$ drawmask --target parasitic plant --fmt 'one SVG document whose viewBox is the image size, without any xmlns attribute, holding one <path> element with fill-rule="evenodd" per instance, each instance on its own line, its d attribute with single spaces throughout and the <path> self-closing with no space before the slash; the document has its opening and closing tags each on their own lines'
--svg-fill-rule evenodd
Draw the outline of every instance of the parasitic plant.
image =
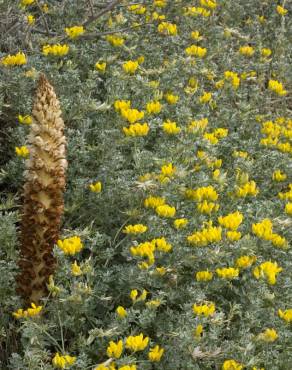
<svg viewBox="0 0 292 370">
<path fill-rule="evenodd" d="M 55 266 L 55 259 L 53 255 L 53 246 L 57 242 L 60 224 L 64 206 L 63 199 L 63 194 L 65 186 L 65 173 L 67 166 L 65 151 L 64 123 L 61 117 L 60 105 L 53 88 L 42 73 L 39 79 L 32 112 L 33 120 L 28 138 L 30 155 L 26 162 L 24 193 L 24 202 L 21 223 L 21 241 L 19 266 L 20 272 L 17 278 L 18 291 L 27 303 L 33 302 L 38 303 L 40 299 L 46 295 L 48 278 L 53 273 Z"/>
</svg>

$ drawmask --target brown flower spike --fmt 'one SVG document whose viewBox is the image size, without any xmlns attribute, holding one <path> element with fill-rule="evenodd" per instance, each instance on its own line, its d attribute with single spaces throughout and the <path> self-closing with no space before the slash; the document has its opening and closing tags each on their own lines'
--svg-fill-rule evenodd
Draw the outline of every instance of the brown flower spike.
<svg viewBox="0 0 292 370">
<path fill-rule="evenodd" d="M 39 78 L 37 90 L 32 112 L 33 120 L 28 138 L 29 144 L 30 156 L 26 163 L 23 212 L 21 223 L 21 236 L 20 259 L 19 263 L 20 273 L 17 278 L 18 290 L 27 303 L 36 303 L 47 294 L 46 284 L 55 267 L 55 261 L 52 250 L 58 239 L 59 229 L 64 206 L 63 199 L 63 194 L 65 186 L 65 173 L 67 166 L 65 151 L 64 123 L 61 117 L 60 105 L 53 88 L 43 74 Z"/>
</svg>

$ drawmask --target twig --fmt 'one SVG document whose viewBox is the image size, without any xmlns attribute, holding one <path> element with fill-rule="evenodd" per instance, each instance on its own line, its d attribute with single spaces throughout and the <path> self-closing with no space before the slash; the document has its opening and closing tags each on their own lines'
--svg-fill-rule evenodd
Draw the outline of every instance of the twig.
<svg viewBox="0 0 292 370">
<path fill-rule="evenodd" d="M 38 1 L 39 0 L 36 0 L 36 4 L 40 11 L 42 20 L 43 20 L 44 25 L 46 30 L 47 36 L 50 36 L 50 32 L 47 21 L 44 14 L 42 9 Z"/>
<path fill-rule="evenodd" d="M 99 18 L 106 13 L 112 10 L 116 5 L 122 1 L 123 0 L 113 0 L 109 5 L 94 16 L 90 17 L 88 20 L 83 23 L 83 26 L 86 26 L 93 22 Z"/>
</svg>

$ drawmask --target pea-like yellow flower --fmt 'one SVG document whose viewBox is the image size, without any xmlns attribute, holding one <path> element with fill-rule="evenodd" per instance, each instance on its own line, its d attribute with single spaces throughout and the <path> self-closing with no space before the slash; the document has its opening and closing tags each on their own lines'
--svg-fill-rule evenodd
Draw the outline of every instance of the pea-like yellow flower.
<svg viewBox="0 0 292 370">
<path fill-rule="evenodd" d="M 143 233 L 147 231 L 148 227 L 142 224 L 137 224 L 133 225 L 127 225 L 123 230 L 124 233 L 131 234 L 139 234 Z"/>
<path fill-rule="evenodd" d="M 279 317 L 286 321 L 287 323 L 291 323 L 292 321 L 292 309 L 288 309 L 284 311 L 283 312 L 280 308 L 278 311 L 278 313 Z"/>
<path fill-rule="evenodd" d="M 259 192 L 259 191 L 255 182 L 253 181 L 248 181 L 243 185 L 236 188 L 235 194 L 237 197 L 256 196 Z"/>
<path fill-rule="evenodd" d="M 65 31 L 68 37 L 72 39 L 74 39 L 78 37 L 83 34 L 84 34 L 85 30 L 83 26 L 72 26 L 74 27 L 66 28 L 65 27 Z"/>
<path fill-rule="evenodd" d="M 164 204 L 162 205 L 161 205 L 156 208 L 156 212 L 160 217 L 171 218 L 175 216 L 176 211 L 175 207 L 169 206 L 171 205 Z"/>
<path fill-rule="evenodd" d="M 121 100 L 116 100 L 114 103 L 114 107 L 117 112 L 121 113 L 122 110 L 126 110 L 130 108 L 131 106 L 131 101 L 127 100 L 129 101 Z"/>
<path fill-rule="evenodd" d="M 21 116 L 23 115 L 18 115 L 18 119 L 19 123 L 29 125 L 32 123 L 32 117 L 29 115 Z"/>
<path fill-rule="evenodd" d="M 83 249 L 83 244 L 80 238 L 81 237 L 75 236 L 62 240 L 58 240 L 57 243 L 58 247 L 65 253 L 63 254 L 73 255 L 79 252 Z"/>
<path fill-rule="evenodd" d="M 292 216 L 292 202 L 288 202 L 285 206 L 285 213 L 291 216 Z"/>
<path fill-rule="evenodd" d="M 68 54 L 69 50 L 70 49 L 68 45 L 64 44 L 63 45 L 59 44 L 55 44 L 53 45 L 44 45 L 42 49 L 42 53 L 46 56 L 50 55 L 57 56 L 63 56 Z"/>
<path fill-rule="evenodd" d="M 262 57 L 266 58 L 270 56 L 271 56 L 272 52 L 271 49 L 267 48 L 263 48 L 262 47 L 261 52 Z"/>
<path fill-rule="evenodd" d="M 147 109 L 148 114 L 157 114 L 161 112 L 162 108 L 162 106 L 160 102 L 158 101 L 152 101 L 148 102 L 146 106 L 146 111 Z"/>
<path fill-rule="evenodd" d="M 239 51 L 240 53 L 241 54 L 245 56 L 251 57 L 254 53 L 255 51 L 253 47 L 247 45 L 245 46 L 240 47 Z"/>
<path fill-rule="evenodd" d="M 191 244 L 195 246 L 201 247 L 206 246 L 212 243 L 221 241 L 222 237 L 222 231 L 221 227 L 217 227 L 209 226 L 205 228 L 204 228 L 200 231 L 198 231 L 187 237 L 187 241 Z"/>
<path fill-rule="evenodd" d="M 132 12 L 138 15 L 141 15 L 145 13 L 146 11 L 146 7 L 143 6 L 139 4 L 135 4 L 135 5 L 128 6 L 128 8 L 127 9 Z"/>
<path fill-rule="evenodd" d="M 123 118 L 129 122 L 131 124 L 133 124 L 138 121 L 144 118 L 144 112 L 142 111 L 138 111 L 137 109 L 125 108 L 121 108 L 120 112 Z"/>
<path fill-rule="evenodd" d="M 114 341 L 110 341 L 108 346 L 107 349 L 107 355 L 108 357 L 112 357 L 117 359 L 120 358 L 123 350 L 123 342 L 124 341 L 120 340 L 116 343 Z"/>
<path fill-rule="evenodd" d="M 177 28 L 176 24 L 175 24 L 168 22 L 161 22 L 158 26 L 157 31 L 158 29 L 158 32 L 164 35 L 175 36 L 177 35 Z"/>
<path fill-rule="evenodd" d="M 253 274 L 257 280 L 258 279 L 263 278 L 267 280 L 270 285 L 275 285 L 276 281 L 276 278 L 277 274 L 283 270 L 282 268 L 278 266 L 277 262 L 265 261 L 267 262 L 264 262 L 258 266 L 253 270 Z"/>
<path fill-rule="evenodd" d="M 206 55 L 207 51 L 207 49 L 196 45 L 191 45 L 185 49 L 186 54 L 190 56 L 193 56 L 202 58 Z"/>
<path fill-rule="evenodd" d="M 200 305 L 201 304 L 194 304 L 193 306 L 193 310 L 196 315 L 200 316 L 202 315 L 206 317 L 212 316 L 215 312 L 215 304 L 212 302 L 208 302 L 208 303 Z"/>
<path fill-rule="evenodd" d="M 35 22 L 35 17 L 33 15 L 29 14 L 30 15 L 27 15 L 26 19 L 29 25 L 33 25 Z"/>
<path fill-rule="evenodd" d="M 219 204 L 213 202 L 209 202 L 206 200 L 205 200 L 202 202 L 197 204 L 197 209 L 200 213 L 204 214 L 208 214 L 209 215 L 213 212 L 217 212 L 219 208 Z"/>
<path fill-rule="evenodd" d="M 124 71 L 129 74 L 134 74 L 138 68 L 139 66 L 139 65 L 138 61 L 134 61 L 130 60 L 126 62 L 122 65 Z"/>
<path fill-rule="evenodd" d="M 218 221 L 220 225 L 226 228 L 234 231 L 238 229 L 243 220 L 243 216 L 240 212 L 236 211 L 237 212 L 231 213 L 229 214 L 223 217 L 223 216 L 218 217 Z"/>
<path fill-rule="evenodd" d="M 218 268 L 217 267 L 216 272 L 218 276 L 219 277 L 223 279 L 228 279 L 230 280 L 235 278 L 238 277 L 239 273 L 239 269 L 233 268 L 234 267 L 230 267 L 228 268 Z"/>
<path fill-rule="evenodd" d="M 207 270 L 208 271 L 198 271 L 196 274 L 196 280 L 199 281 L 208 281 L 212 280 L 213 276 L 213 273 Z"/>
<path fill-rule="evenodd" d="M 224 74 L 225 80 L 230 81 L 234 89 L 237 89 L 239 87 L 240 83 L 240 78 L 237 73 L 230 71 L 225 71 Z"/>
<path fill-rule="evenodd" d="M 15 312 L 12 315 L 17 319 L 23 318 L 34 317 L 39 315 L 43 308 L 43 306 L 37 306 L 33 303 L 31 303 L 31 307 L 25 310 L 21 309 L 19 309 Z"/>
<path fill-rule="evenodd" d="M 218 194 L 213 186 L 206 186 L 204 187 L 200 187 L 196 189 L 187 189 L 185 193 L 186 197 L 193 200 L 201 202 L 204 200 L 215 201 L 218 199 Z"/>
<path fill-rule="evenodd" d="M 265 342 L 273 342 L 277 340 L 278 339 L 278 335 L 275 329 L 271 329 L 269 328 L 264 331 L 265 332 L 260 333 L 257 337 L 258 340 L 261 340 Z"/>
<path fill-rule="evenodd" d="M 93 184 L 91 184 L 90 183 L 89 188 L 92 192 L 99 193 L 102 191 L 102 184 L 101 182 L 97 182 Z"/>
<path fill-rule="evenodd" d="M 120 46 L 124 45 L 125 40 L 121 37 L 114 35 L 108 35 L 107 34 L 106 39 L 112 46 L 117 47 L 122 47 Z"/>
<path fill-rule="evenodd" d="M 211 14 L 212 13 L 208 10 L 202 7 L 188 7 L 187 9 L 186 7 L 185 15 L 188 16 L 196 16 L 209 17 Z"/>
<path fill-rule="evenodd" d="M 238 241 L 241 237 L 241 232 L 235 231 L 227 231 L 226 234 L 227 239 L 231 241 Z"/>
<path fill-rule="evenodd" d="M 287 240 L 279 235 L 275 233 L 273 233 L 272 228 L 272 224 L 271 220 L 267 219 L 265 219 L 258 223 L 252 224 L 252 230 L 255 235 L 261 239 L 269 241 L 271 241 L 273 245 L 282 248 L 286 248 L 288 244 Z"/>
<path fill-rule="evenodd" d="M 173 122 L 169 120 L 163 122 L 163 131 L 168 134 L 171 135 L 175 135 L 179 133 L 180 133 L 181 129 L 182 128 L 178 127 L 176 122 Z"/>
<path fill-rule="evenodd" d="M 127 316 L 127 312 L 123 306 L 118 306 L 116 309 L 116 311 L 117 315 L 121 318 L 125 318 Z"/>
<path fill-rule="evenodd" d="M 20 2 L 23 7 L 24 5 L 24 7 L 32 4 L 36 1 L 34 0 L 21 0 Z"/>
<path fill-rule="evenodd" d="M 175 95 L 171 93 L 167 93 L 163 95 L 165 96 L 164 97 L 167 102 L 172 105 L 177 103 L 179 99 L 179 96 L 177 95 Z"/>
<path fill-rule="evenodd" d="M 284 96 L 287 95 L 287 91 L 284 88 L 282 83 L 276 80 L 269 80 L 268 87 L 268 89 L 274 92 L 278 95 L 280 96 Z"/>
<path fill-rule="evenodd" d="M 123 127 L 123 131 L 126 136 L 134 137 L 138 137 L 145 136 L 147 135 L 150 129 L 148 124 L 146 123 L 134 123 L 136 124 L 132 124 L 127 128 L 128 127 Z"/>
<path fill-rule="evenodd" d="M 57 368 L 64 369 L 74 365 L 74 364 L 76 361 L 76 357 L 71 356 L 67 355 L 61 355 L 58 353 L 57 352 L 52 360 L 52 363 L 55 368 Z"/>
<path fill-rule="evenodd" d="M 236 260 L 236 267 L 244 269 L 250 267 L 252 264 L 256 262 L 257 258 L 254 256 L 249 256 L 245 255 L 240 257 Z"/>
<path fill-rule="evenodd" d="M 231 359 L 232 360 L 225 360 L 222 366 L 222 370 L 241 370 L 245 367 L 242 364 L 236 361 Z"/>
<path fill-rule="evenodd" d="M 287 179 L 287 175 L 281 171 L 279 170 L 277 170 L 273 172 L 272 178 L 273 180 L 278 182 L 285 181 Z"/>
<path fill-rule="evenodd" d="M 156 270 L 157 274 L 161 276 L 164 276 L 165 275 L 167 271 L 166 268 L 162 267 L 157 267 Z"/>
<path fill-rule="evenodd" d="M 173 224 L 176 229 L 184 228 L 188 223 L 188 220 L 185 218 L 181 218 L 174 220 Z"/>
<path fill-rule="evenodd" d="M 197 31 L 192 31 L 191 34 L 191 38 L 197 41 L 199 41 L 203 39 L 203 38 L 200 34 L 200 32 L 196 30 Z"/>
<path fill-rule="evenodd" d="M 154 348 L 150 349 L 149 353 L 148 354 L 148 359 L 152 362 L 159 362 L 161 359 L 163 355 L 164 351 L 165 350 L 158 345 L 157 344 Z"/>
<path fill-rule="evenodd" d="M 210 101 L 212 98 L 212 93 L 210 92 L 204 92 L 204 94 L 199 97 L 199 101 L 201 104 L 205 104 L 209 102 L 210 102 Z"/>
<path fill-rule="evenodd" d="M 280 5 L 277 5 L 276 9 L 277 13 L 283 16 L 285 16 L 288 12 L 289 11 Z"/>
<path fill-rule="evenodd" d="M 161 251 L 166 253 L 172 250 L 172 245 L 168 243 L 164 237 L 160 238 L 157 238 L 152 240 L 151 243 L 155 246 L 158 251 Z"/>
<path fill-rule="evenodd" d="M 10 66 L 20 66 L 26 64 L 27 62 L 25 54 L 22 52 L 18 52 L 17 54 L 13 55 L 9 55 L 1 59 L 1 64 L 2 64 L 7 67 Z"/>
<path fill-rule="evenodd" d="M 217 4 L 216 0 L 200 0 L 200 5 L 207 8 L 212 9 L 216 9 L 217 5 Z"/>
<path fill-rule="evenodd" d="M 129 349 L 134 352 L 140 351 L 144 350 L 147 346 L 149 342 L 149 337 L 145 337 L 144 339 L 142 332 L 140 335 L 134 336 L 130 336 L 126 338 L 126 342 L 125 346 L 128 350 Z"/>
<path fill-rule="evenodd" d="M 76 260 L 75 260 L 73 264 L 71 264 L 71 271 L 72 275 L 77 276 L 78 276 L 82 275 L 82 271 Z"/>
<path fill-rule="evenodd" d="M 153 0 L 153 6 L 156 7 L 162 8 L 166 6 L 167 4 L 167 0 Z"/>
<path fill-rule="evenodd" d="M 19 147 L 15 147 L 15 151 L 16 155 L 20 157 L 27 158 L 29 155 L 29 148 L 28 150 L 27 146 L 23 146 Z"/>
<path fill-rule="evenodd" d="M 105 72 L 107 65 L 107 63 L 105 62 L 97 62 L 95 65 L 95 67 L 97 70 L 101 72 Z"/>
<path fill-rule="evenodd" d="M 147 208 L 151 208 L 155 209 L 160 206 L 165 204 L 165 199 L 161 197 L 157 197 L 151 196 L 144 200 L 144 206 Z"/>
</svg>

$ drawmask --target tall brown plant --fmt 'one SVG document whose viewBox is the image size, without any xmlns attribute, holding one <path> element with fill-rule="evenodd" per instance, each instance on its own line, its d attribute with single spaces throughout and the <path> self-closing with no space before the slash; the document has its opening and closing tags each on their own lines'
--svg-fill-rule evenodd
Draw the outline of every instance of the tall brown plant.
<svg viewBox="0 0 292 370">
<path fill-rule="evenodd" d="M 58 237 L 59 229 L 64 206 L 63 201 L 63 194 L 65 186 L 65 173 L 67 166 L 65 151 L 64 123 L 61 117 L 60 105 L 53 88 L 44 75 L 42 74 L 39 79 L 32 112 L 33 120 L 28 138 L 30 152 L 30 156 L 26 163 L 23 212 L 21 222 L 21 236 L 20 259 L 19 263 L 20 273 L 17 278 L 18 290 L 27 303 L 32 302 L 36 303 L 47 294 L 46 284 L 55 267 L 55 261 L 52 251 Z"/>
</svg>

